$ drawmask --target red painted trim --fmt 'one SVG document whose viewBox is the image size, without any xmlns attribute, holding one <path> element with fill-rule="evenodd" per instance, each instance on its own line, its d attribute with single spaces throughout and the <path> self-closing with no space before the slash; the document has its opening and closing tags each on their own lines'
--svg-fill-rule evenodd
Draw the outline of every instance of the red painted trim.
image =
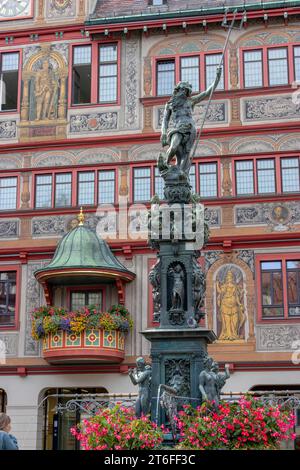
<svg viewBox="0 0 300 470">
<path fill-rule="evenodd" d="M 93 365 L 89 364 L 73 365 L 53 365 L 25 366 L 1 366 L 0 371 L 0 376 L 19 376 L 18 368 L 22 367 L 23 371 L 28 375 L 78 374 L 125 373 L 127 372 L 126 367 L 132 367 L 135 363 L 135 357 L 130 360 L 128 359 L 121 364 L 99 364 Z M 248 371 L 300 371 L 300 365 L 296 365 L 289 361 L 260 361 L 244 362 L 246 361 L 237 362 L 231 361 L 235 371 L 247 372 Z M 220 362 L 221 368 L 224 364 Z"/>
<path fill-rule="evenodd" d="M 0 332 L 4 330 L 5 331 L 14 331 L 19 330 L 20 326 L 20 313 L 21 291 L 21 266 L 19 265 L 13 265 L 9 264 L 11 265 L 1 265 L 0 268 L 0 272 L 12 271 L 16 271 L 16 295 L 15 310 L 15 314 L 14 325 L 12 326 L 0 325 Z"/>
<path fill-rule="evenodd" d="M 282 322 L 291 324 L 300 322 L 300 316 L 296 317 L 288 317 L 288 301 L 287 282 L 287 278 L 286 261 L 291 260 L 300 260 L 300 252 L 298 253 L 283 253 L 261 254 L 257 254 L 255 262 L 256 264 L 257 302 L 257 319 L 258 323 L 265 324 L 274 323 L 278 324 L 282 324 Z M 266 319 L 262 317 L 262 299 L 261 276 L 261 272 L 260 263 L 263 261 L 281 261 L 282 265 L 283 298 L 284 314 L 283 318 L 277 318 Z"/>
<path fill-rule="evenodd" d="M 0 154 L 15 151 L 27 151 L 36 149 L 48 151 L 55 150 L 66 150 L 66 148 L 83 148 L 85 145 L 90 147 L 98 147 L 110 145 L 119 145 L 131 143 L 131 145 L 140 144 L 155 143 L 159 142 L 160 136 L 158 131 L 153 133 L 146 133 L 119 135 L 102 136 L 78 139 L 68 139 L 57 141 L 30 142 L 5 144 L 0 146 Z M 203 130 L 202 139 L 219 138 L 226 136 L 253 135 L 269 133 L 271 130 L 272 133 L 288 131 L 290 133 L 299 132 L 299 121 L 293 121 L 291 122 L 282 122 L 276 123 L 245 126 L 232 126 L 229 128 L 222 127 L 214 128 L 206 128 Z"/>
</svg>

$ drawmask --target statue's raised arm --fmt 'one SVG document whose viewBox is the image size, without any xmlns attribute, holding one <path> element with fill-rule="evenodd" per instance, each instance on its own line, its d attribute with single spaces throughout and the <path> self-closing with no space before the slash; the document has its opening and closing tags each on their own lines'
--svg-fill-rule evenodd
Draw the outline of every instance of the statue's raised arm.
<svg viewBox="0 0 300 470">
<path fill-rule="evenodd" d="M 216 76 L 214 82 L 204 91 L 196 95 L 191 96 L 191 100 L 194 106 L 206 98 L 210 96 L 210 95 L 217 87 L 220 81 L 220 80 L 222 73 L 222 66 L 218 66 L 217 69 Z"/>
<path fill-rule="evenodd" d="M 158 167 L 163 178 L 167 177 L 168 172 L 176 170 L 179 178 L 183 177 L 188 178 L 191 163 L 190 158 L 190 154 L 196 139 L 196 126 L 192 114 L 194 106 L 201 101 L 212 94 L 218 85 L 222 72 L 222 67 L 218 66 L 215 80 L 204 92 L 192 96 L 192 85 L 187 82 L 179 82 L 174 88 L 173 94 L 165 106 L 161 128 L 161 142 L 163 147 L 167 145 L 169 146 L 164 156 L 161 152 L 158 159 Z M 176 156 L 176 165 L 171 166 L 171 162 Z M 172 118 L 172 126 L 169 125 Z"/>
</svg>

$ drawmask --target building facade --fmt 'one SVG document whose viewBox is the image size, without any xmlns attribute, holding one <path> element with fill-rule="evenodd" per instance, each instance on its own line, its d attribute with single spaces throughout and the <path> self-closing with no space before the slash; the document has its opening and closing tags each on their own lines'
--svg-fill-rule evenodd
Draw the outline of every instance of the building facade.
<svg viewBox="0 0 300 470">
<path fill-rule="evenodd" d="M 12 7 L 0 1 L 0 296 L 0 407 L 11 416 L 15 433 L 24 449 L 51 449 L 53 445 L 53 422 L 57 400 L 64 401 L 68 393 L 135 392 L 127 373 L 139 355 L 149 356 L 149 344 L 139 332 L 155 324 L 149 272 L 156 260 L 156 253 L 148 247 L 146 213 L 154 193 L 163 198 L 163 184 L 155 165 L 160 149 L 160 129 L 164 106 L 178 81 L 190 81 L 195 92 L 203 91 L 213 81 L 227 35 L 222 1 L 135 0 L 118 3 L 113 0 L 25 0 Z M 229 363 L 232 372 L 224 391 L 243 392 L 253 389 L 300 389 L 300 172 L 300 103 L 298 91 L 300 80 L 300 2 L 270 3 L 253 2 L 244 9 L 238 8 L 236 24 L 241 27 L 233 30 L 225 53 L 222 77 L 211 103 L 191 171 L 191 184 L 205 206 L 205 218 L 210 226 L 210 239 L 200 258 L 207 278 L 206 325 L 215 331 L 218 341 L 209 347 L 209 352 L 220 364 Z M 80 306 L 91 302 L 88 295 L 100 293 L 103 310 L 118 301 L 125 304 L 134 319 L 134 329 L 125 339 L 125 355 L 123 361 L 71 361 L 67 350 L 60 363 L 45 359 L 41 343 L 31 337 L 31 311 L 48 301 L 46 288 L 35 279 L 34 272 L 48 265 L 61 238 L 76 226 L 77 214 L 83 206 L 86 227 L 109 234 L 108 242 L 113 254 L 136 278 L 127 283 L 117 282 L 115 292 L 104 280 L 79 283 L 64 289 L 56 285 L 53 300 L 58 305 L 72 309 L 72 291 Z M 66 416 L 60 422 L 61 432 L 58 448 L 73 448 L 75 444 L 66 431 L 79 416 Z M 201 127 L 207 101 L 195 107 L 195 122 Z"/>
</svg>

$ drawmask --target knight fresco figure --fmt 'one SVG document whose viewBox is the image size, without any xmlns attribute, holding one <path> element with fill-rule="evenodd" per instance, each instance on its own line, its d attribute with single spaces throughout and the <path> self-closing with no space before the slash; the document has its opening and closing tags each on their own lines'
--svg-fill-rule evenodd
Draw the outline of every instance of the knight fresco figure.
<svg viewBox="0 0 300 470">
<path fill-rule="evenodd" d="M 51 69 L 48 60 L 44 60 L 42 63 L 41 69 L 36 72 L 35 79 L 34 94 L 36 102 L 36 115 L 35 120 L 51 119 L 55 118 L 55 107 L 57 100 L 58 86 L 58 82 L 53 71 Z"/>
<path fill-rule="evenodd" d="M 129 376 L 131 380 L 134 385 L 138 385 L 139 389 L 139 395 L 135 406 L 136 416 L 141 417 L 142 415 L 146 415 L 150 412 L 151 398 L 151 381 L 152 369 L 150 365 L 146 364 L 144 357 L 138 357 L 136 361 L 136 368 L 129 370 Z"/>
<path fill-rule="evenodd" d="M 162 122 L 161 133 L 161 143 L 163 147 L 170 145 L 166 153 L 166 159 L 161 152 L 158 161 L 158 167 L 162 175 L 166 173 L 173 158 L 176 156 L 176 168 L 188 176 L 191 164 L 189 156 L 196 138 L 196 126 L 192 114 L 195 105 L 210 96 L 211 92 L 215 90 L 220 80 L 222 72 L 222 67 L 218 67 L 215 80 L 206 90 L 196 95 L 192 95 L 192 85 L 187 82 L 179 82 L 175 87 L 172 96 L 165 106 Z M 171 117 L 173 122 L 173 127 L 169 128 Z"/>
</svg>

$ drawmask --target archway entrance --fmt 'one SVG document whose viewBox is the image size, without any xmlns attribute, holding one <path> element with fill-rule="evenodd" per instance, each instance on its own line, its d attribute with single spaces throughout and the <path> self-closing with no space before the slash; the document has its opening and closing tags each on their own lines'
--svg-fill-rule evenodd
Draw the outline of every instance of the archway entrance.
<svg viewBox="0 0 300 470">
<path fill-rule="evenodd" d="M 90 416 L 77 407 L 66 409 L 62 412 L 58 412 L 59 409 L 63 409 L 65 405 L 73 395 L 108 393 L 106 389 L 102 387 L 98 388 L 52 388 L 45 391 L 44 396 L 44 423 L 43 446 L 44 450 L 79 450 L 79 442 L 70 434 L 70 428 L 75 425 L 80 423 L 84 418 Z"/>
</svg>

